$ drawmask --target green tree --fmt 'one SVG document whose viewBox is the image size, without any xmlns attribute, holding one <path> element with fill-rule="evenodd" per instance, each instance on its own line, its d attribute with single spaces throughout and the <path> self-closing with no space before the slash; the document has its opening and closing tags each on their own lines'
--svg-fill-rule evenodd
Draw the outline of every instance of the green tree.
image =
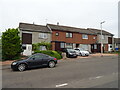
<svg viewBox="0 0 120 90">
<path fill-rule="evenodd" d="M 16 29 L 12 28 L 14 29 L 9 29 L 4 32 L 3 31 L 2 38 L 2 59 L 4 60 L 8 60 L 15 59 L 15 58 L 20 56 L 20 54 L 22 51 L 21 47 L 21 43 L 18 29 Z"/>
</svg>

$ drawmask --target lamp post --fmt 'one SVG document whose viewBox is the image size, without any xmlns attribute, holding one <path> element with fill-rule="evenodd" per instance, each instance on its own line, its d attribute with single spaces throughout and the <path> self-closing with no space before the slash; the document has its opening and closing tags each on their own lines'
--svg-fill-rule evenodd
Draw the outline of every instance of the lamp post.
<svg viewBox="0 0 120 90">
<path fill-rule="evenodd" d="M 104 21 L 100 23 L 101 31 L 101 58 L 103 55 L 103 48 L 102 45 L 103 47 L 102 36 L 102 24 L 106 22 Z"/>
</svg>

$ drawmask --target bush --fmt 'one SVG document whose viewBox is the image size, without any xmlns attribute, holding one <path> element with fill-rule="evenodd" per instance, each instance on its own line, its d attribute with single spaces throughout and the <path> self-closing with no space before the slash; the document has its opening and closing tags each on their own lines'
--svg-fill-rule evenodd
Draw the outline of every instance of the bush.
<svg viewBox="0 0 120 90">
<path fill-rule="evenodd" d="M 36 51 L 33 53 L 41 53 L 46 54 L 50 56 L 54 57 L 58 59 L 62 59 L 62 57 L 58 52 L 50 50 L 46 50 L 42 51 Z"/>
<path fill-rule="evenodd" d="M 21 46 L 21 42 L 19 34 L 19 30 L 17 29 L 10 29 L 6 30 L 4 33 L 3 31 L 2 38 L 2 59 L 5 60 L 12 60 L 19 57 L 21 52 L 22 52 Z"/>
<path fill-rule="evenodd" d="M 39 42 L 41 43 L 32 44 L 33 46 L 33 51 L 39 50 L 40 46 L 45 46 L 47 50 L 51 50 L 51 43 L 47 42 Z"/>
</svg>

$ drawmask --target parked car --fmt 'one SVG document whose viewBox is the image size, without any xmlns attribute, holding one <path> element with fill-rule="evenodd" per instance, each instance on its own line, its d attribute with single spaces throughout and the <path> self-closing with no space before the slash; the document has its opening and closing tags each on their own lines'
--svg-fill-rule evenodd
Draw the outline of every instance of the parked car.
<svg viewBox="0 0 120 90">
<path fill-rule="evenodd" d="M 66 49 L 66 55 L 68 58 L 73 57 L 73 58 L 77 58 L 77 55 L 75 50 L 73 49 Z"/>
<path fill-rule="evenodd" d="M 37 53 L 32 55 L 26 59 L 13 62 L 12 62 L 11 66 L 12 70 L 16 70 L 23 71 L 29 68 L 38 67 L 43 66 L 47 66 L 51 68 L 55 67 L 55 66 L 57 63 L 57 59 L 48 55 L 40 53 Z"/>
<path fill-rule="evenodd" d="M 77 48 L 73 50 L 76 50 L 77 54 L 77 55 L 82 56 L 89 56 L 90 53 L 87 51 L 81 48 Z"/>
</svg>

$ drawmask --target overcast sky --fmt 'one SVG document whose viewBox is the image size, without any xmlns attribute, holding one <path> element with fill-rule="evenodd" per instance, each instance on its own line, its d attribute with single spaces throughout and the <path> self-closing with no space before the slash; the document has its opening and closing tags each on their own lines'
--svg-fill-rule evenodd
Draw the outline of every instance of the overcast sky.
<svg viewBox="0 0 120 90">
<path fill-rule="evenodd" d="M 34 22 L 35 24 L 44 25 L 47 23 L 45 22 L 52 24 L 57 24 L 58 21 L 60 25 L 64 25 L 82 28 L 95 28 L 100 29 L 100 22 L 105 21 L 106 21 L 103 25 L 103 29 L 112 33 L 116 36 L 114 37 L 118 37 L 118 1 L 120 0 L 0 0 L 0 12 L 2 12 L 0 15 L 0 31 L 2 32 L 9 28 L 16 28 L 19 26 L 19 22 L 29 23 L 33 23 Z"/>
</svg>

